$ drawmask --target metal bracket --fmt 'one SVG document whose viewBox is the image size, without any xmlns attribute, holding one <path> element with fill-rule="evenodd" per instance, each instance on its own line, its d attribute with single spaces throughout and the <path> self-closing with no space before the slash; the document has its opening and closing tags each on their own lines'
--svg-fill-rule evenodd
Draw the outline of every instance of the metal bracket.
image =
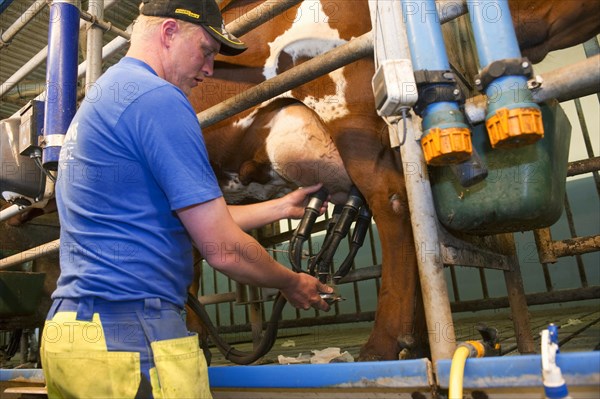
<svg viewBox="0 0 600 399">
<path fill-rule="evenodd" d="M 456 102 L 460 104 L 464 104 L 465 98 L 457 83 L 453 72 L 449 70 L 440 70 L 436 71 L 422 70 L 414 71 L 419 96 L 414 108 L 415 113 L 420 116 L 429 105 L 436 102 Z"/>
<path fill-rule="evenodd" d="M 482 69 L 480 73 L 475 78 L 475 84 L 477 89 L 482 92 L 496 79 L 503 76 L 524 76 L 530 79 L 533 75 L 533 69 L 530 61 L 525 57 L 523 58 L 517 58 L 498 60 L 491 63 Z"/>
</svg>

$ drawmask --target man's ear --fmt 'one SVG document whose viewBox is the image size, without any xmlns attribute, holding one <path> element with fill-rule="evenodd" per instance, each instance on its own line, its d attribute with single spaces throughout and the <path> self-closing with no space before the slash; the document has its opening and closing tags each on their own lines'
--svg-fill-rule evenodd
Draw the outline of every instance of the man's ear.
<svg viewBox="0 0 600 399">
<path fill-rule="evenodd" d="M 168 48 L 170 47 L 175 35 L 179 32 L 180 28 L 178 22 L 173 19 L 167 19 L 162 23 L 161 28 L 161 38 L 165 46 Z"/>
</svg>

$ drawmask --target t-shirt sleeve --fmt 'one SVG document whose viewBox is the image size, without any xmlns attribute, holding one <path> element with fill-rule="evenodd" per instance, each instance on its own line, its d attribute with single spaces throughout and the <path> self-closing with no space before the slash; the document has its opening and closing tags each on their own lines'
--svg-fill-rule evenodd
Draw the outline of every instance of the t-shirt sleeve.
<svg viewBox="0 0 600 399">
<path fill-rule="evenodd" d="M 138 98 L 134 107 L 130 107 L 131 114 L 127 116 L 133 125 L 136 149 L 139 154 L 164 192 L 169 202 L 172 211 L 214 199 L 222 196 L 216 177 L 210 165 L 208 155 L 197 117 L 188 101 L 180 91 L 170 86 L 162 86 Z"/>
</svg>

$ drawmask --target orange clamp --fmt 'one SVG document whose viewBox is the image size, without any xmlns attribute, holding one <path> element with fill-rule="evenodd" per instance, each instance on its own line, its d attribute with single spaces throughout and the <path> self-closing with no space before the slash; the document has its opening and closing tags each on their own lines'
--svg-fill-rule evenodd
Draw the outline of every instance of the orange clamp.
<svg viewBox="0 0 600 399">
<path fill-rule="evenodd" d="M 471 156 L 472 148 L 470 133 L 470 128 L 453 127 L 442 129 L 435 127 L 428 130 L 427 134 L 421 138 L 421 144 L 426 162 L 430 165 L 444 165 L 458 163 L 465 161 Z"/>
<path fill-rule="evenodd" d="M 470 344 L 473 349 L 475 353 L 475 357 L 480 358 L 485 356 L 485 347 L 482 342 L 478 341 L 470 340 L 471 341 L 466 341 L 466 344 Z M 473 354 L 470 356 L 473 357 Z"/>
<path fill-rule="evenodd" d="M 513 109 L 503 108 L 497 110 L 495 114 L 486 121 L 486 125 L 490 141 L 492 148 L 515 148 L 534 143 L 544 137 L 544 130 L 540 108 L 517 108 Z"/>
</svg>

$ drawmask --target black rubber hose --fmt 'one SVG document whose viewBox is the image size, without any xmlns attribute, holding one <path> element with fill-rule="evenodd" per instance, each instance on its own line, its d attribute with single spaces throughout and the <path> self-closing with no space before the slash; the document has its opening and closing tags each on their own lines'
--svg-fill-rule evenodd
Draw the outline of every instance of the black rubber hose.
<svg viewBox="0 0 600 399">
<path fill-rule="evenodd" d="M 364 203 L 364 199 L 362 195 L 355 186 L 352 186 L 348 199 L 336 224 L 331 237 L 331 241 L 326 243 L 321 251 L 311 264 L 311 270 L 316 270 L 319 279 L 322 283 L 326 283 L 329 275 L 329 268 L 338 247 L 342 240 L 349 232 L 351 225 L 354 221 L 360 209 Z"/>
<path fill-rule="evenodd" d="M 219 351 L 225 358 L 237 364 L 244 365 L 251 364 L 268 353 L 276 341 L 278 328 L 278 322 L 284 307 L 287 302 L 284 296 L 279 293 L 274 303 L 271 318 L 267 323 L 267 327 L 259 344 L 253 352 L 244 352 L 236 349 L 231 346 L 221 338 L 216 328 L 212 323 L 206 309 L 194 295 L 188 293 L 188 305 L 200 318 Z"/>
<path fill-rule="evenodd" d="M 319 260 L 323 257 L 327 250 L 330 246 L 333 239 L 333 232 L 338 222 L 343 209 L 343 205 L 339 204 L 334 206 L 331 218 L 330 218 L 326 229 L 326 233 L 323 240 L 321 249 L 319 251 L 315 256 L 310 259 L 308 270 L 310 275 L 316 276 L 316 272 L 315 267 Z"/>
<path fill-rule="evenodd" d="M 349 272 L 359 249 L 363 246 L 366 235 L 367 235 L 368 229 L 371 223 L 371 219 L 372 213 L 366 204 L 360 210 L 360 211 L 352 237 L 350 246 L 349 253 L 333 277 L 335 284 Z"/>
<path fill-rule="evenodd" d="M 292 268 L 296 272 L 302 272 L 302 246 L 310 234 L 316 220 L 320 214 L 320 210 L 324 201 L 328 198 L 328 191 L 322 187 L 317 192 L 312 194 L 303 216 L 297 228 L 294 232 L 290 240 L 288 255 Z"/>
<path fill-rule="evenodd" d="M 9 342 L 6 351 L 6 353 L 9 358 L 11 358 L 16 355 L 17 352 L 19 351 L 20 347 L 21 338 L 23 334 L 23 330 L 22 329 L 18 329 L 11 332 L 9 339 Z"/>
</svg>

